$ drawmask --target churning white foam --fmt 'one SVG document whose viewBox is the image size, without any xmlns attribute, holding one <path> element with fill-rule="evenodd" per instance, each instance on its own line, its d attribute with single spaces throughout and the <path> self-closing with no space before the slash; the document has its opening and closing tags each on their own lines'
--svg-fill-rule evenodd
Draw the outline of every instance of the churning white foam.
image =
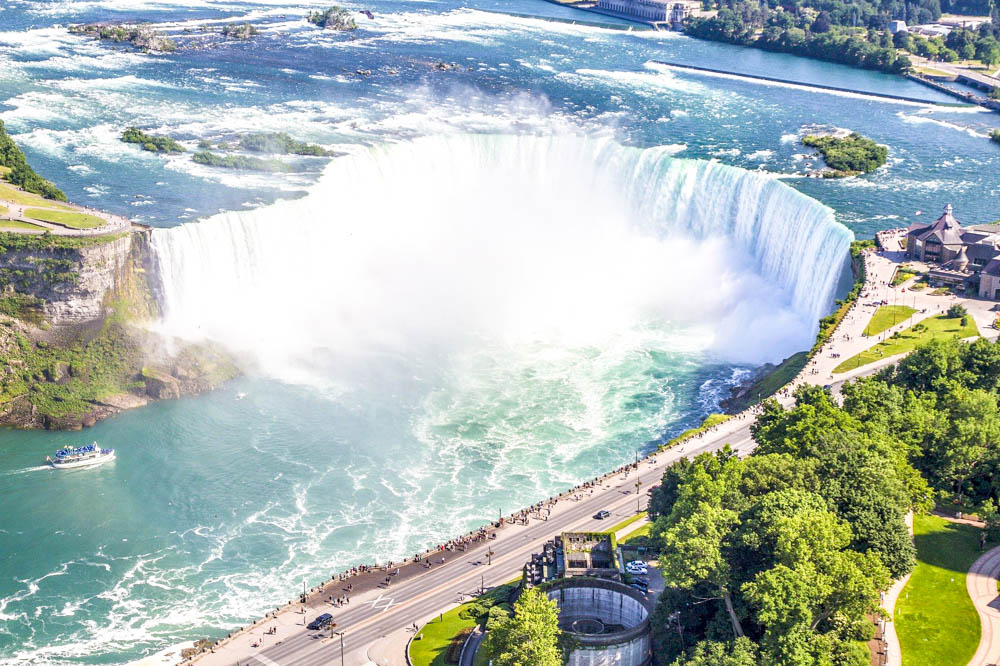
<svg viewBox="0 0 1000 666">
<path fill-rule="evenodd" d="M 385 145 L 333 161 L 307 197 L 251 211 L 224 213 L 199 223 L 153 232 L 162 286 L 165 328 L 176 335 L 216 339 L 236 350 L 252 353 L 266 371 L 287 380 L 339 384 L 377 358 L 441 358 L 486 345 L 510 349 L 539 344 L 551 349 L 609 345 L 627 332 L 668 329 L 677 351 L 705 351 L 731 362 L 770 362 L 809 345 L 817 320 L 829 308 L 851 236 L 823 205 L 774 180 L 715 163 L 674 159 L 664 149 L 628 149 L 608 140 L 562 137 L 461 135 Z"/>
</svg>

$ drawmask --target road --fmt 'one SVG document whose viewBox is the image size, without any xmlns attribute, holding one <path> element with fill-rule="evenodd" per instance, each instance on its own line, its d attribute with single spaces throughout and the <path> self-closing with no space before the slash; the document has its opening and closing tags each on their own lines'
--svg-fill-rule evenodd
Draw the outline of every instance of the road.
<svg viewBox="0 0 1000 666">
<path fill-rule="evenodd" d="M 972 666 L 991 666 L 1000 663 L 1000 599 L 997 592 L 997 580 L 1000 575 L 1000 547 L 995 547 L 981 556 L 971 567 L 966 578 L 967 590 L 979 614 L 981 623 L 981 638 L 977 651 L 968 665 Z"/>
<path fill-rule="evenodd" d="M 636 471 L 626 477 L 621 474 L 613 476 L 579 501 L 564 498 L 556 504 L 548 520 L 531 520 L 527 526 L 509 525 L 499 532 L 497 539 L 469 549 L 463 557 L 430 569 L 421 575 L 386 589 L 351 598 L 350 606 L 337 610 L 319 600 L 313 602 L 305 617 L 310 620 L 321 612 L 332 612 L 337 623 L 336 631 L 344 631 L 344 665 L 359 666 L 369 664 L 368 647 L 383 636 L 431 617 L 475 594 L 482 583 L 491 588 L 518 577 L 533 552 L 538 552 L 546 541 L 563 531 L 601 530 L 635 514 L 637 503 L 635 488 Z M 340 663 L 340 639 L 325 632 L 306 631 L 301 625 L 291 626 L 293 619 L 301 623 L 302 615 L 296 612 L 286 612 L 225 644 L 222 648 L 197 660 L 198 665 L 262 664 L 266 666 L 309 666 Z M 748 430 L 753 419 L 745 417 L 733 421 L 729 427 L 662 452 L 641 462 L 638 473 L 641 483 L 640 502 L 646 503 L 645 489 L 659 482 L 666 467 L 681 458 L 719 449 L 727 443 L 744 456 L 755 447 Z M 265 646 L 251 649 L 250 645 L 271 625 L 280 629 L 281 643 L 268 644 L 269 636 L 264 635 Z M 592 515 L 601 509 L 611 510 L 612 517 L 596 521 Z M 488 545 L 495 552 L 491 564 L 485 564 Z"/>
</svg>

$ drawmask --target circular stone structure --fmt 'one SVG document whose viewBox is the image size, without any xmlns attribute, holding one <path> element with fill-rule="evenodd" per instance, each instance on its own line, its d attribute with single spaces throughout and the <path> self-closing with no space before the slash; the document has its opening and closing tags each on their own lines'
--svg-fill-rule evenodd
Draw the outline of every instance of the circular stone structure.
<svg viewBox="0 0 1000 666">
<path fill-rule="evenodd" d="M 572 640 L 575 647 L 569 655 L 567 666 L 646 666 L 651 663 L 651 644 L 649 628 L 651 608 L 644 596 L 632 588 L 617 582 L 601 579 L 580 577 L 557 580 L 543 586 L 546 596 L 558 604 L 560 627 Z"/>
</svg>

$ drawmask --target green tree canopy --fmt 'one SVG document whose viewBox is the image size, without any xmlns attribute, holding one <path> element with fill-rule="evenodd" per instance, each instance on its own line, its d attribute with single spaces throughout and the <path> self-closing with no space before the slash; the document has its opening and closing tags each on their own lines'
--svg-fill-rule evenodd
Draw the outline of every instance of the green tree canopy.
<svg viewBox="0 0 1000 666">
<path fill-rule="evenodd" d="M 486 639 L 485 648 L 494 666 L 562 666 L 563 658 L 559 643 L 561 632 L 558 626 L 558 609 L 555 601 L 550 601 L 544 593 L 536 588 L 529 588 L 523 592 L 515 604 L 513 616 L 506 618 L 499 617 L 494 621 Z"/>
</svg>

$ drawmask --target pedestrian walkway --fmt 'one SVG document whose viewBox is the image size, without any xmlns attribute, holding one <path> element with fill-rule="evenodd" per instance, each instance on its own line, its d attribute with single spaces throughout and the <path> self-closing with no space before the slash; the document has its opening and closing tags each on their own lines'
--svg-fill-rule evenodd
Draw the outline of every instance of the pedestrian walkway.
<svg viewBox="0 0 1000 666">
<path fill-rule="evenodd" d="M 997 587 L 1000 576 L 1000 545 L 988 551 L 973 563 L 966 577 L 967 590 L 980 617 L 981 627 L 981 637 L 978 649 L 968 666 L 994 666 L 1000 663 L 1000 598 Z"/>
<path fill-rule="evenodd" d="M 126 231 L 131 228 L 131 222 L 126 218 L 102 211 L 70 203 L 60 204 L 59 208 L 45 204 L 43 199 L 38 203 L 26 204 L 0 198 L 0 208 L 6 208 L 6 213 L 0 216 L 0 232 L 33 235 L 47 233 L 63 236 L 85 236 L 102 235 Z M 25 215 L 25 211 L 30 209 L 41 210 L 57 213 L 74 213 L 93 216 L 104 220 L 105 225 L 95 228 L 81 229 L 36 219 Z M 4 227 L 1 220 L 11 220 L 32 225 L 37 228 Z"/>
</svg>

